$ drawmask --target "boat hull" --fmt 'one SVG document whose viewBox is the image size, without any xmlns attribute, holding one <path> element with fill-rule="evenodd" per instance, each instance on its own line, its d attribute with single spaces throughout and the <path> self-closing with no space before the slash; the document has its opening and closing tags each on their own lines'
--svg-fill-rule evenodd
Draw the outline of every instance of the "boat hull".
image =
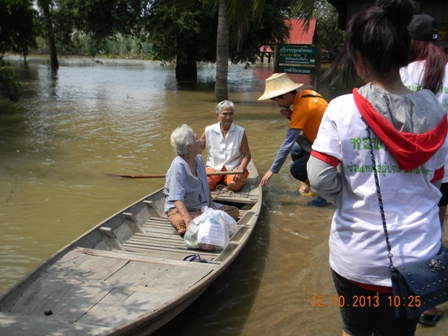
<svg viewBox="0 0 448 336">
<path fill-rule="evenodd" d="M 102 222 L 62 249 L 21 280 L 0 298 L 0 335 L 108 335 L 149 335 L 171 320 L 201 295 L 214 280 L 233 262 L 247 242 L 256 224 L 260 211 L 262 194 L 258 173 L 252 161 L 248 168 L 250 172 L 246 185 L 237 193 L 224 189 L 212 191 L 212 195 L 216 202 L 238 206 L 240 210 L 237 232 L 231 237 L 229 243 L 223 251 L 202 251 L 188 250 L 183 241 L 171 225 L 163 212 L 164 196 L 161 189 L 141 199 Z M 199 254 L 210 263 L 182 261 L 189 254 Z"/>
</svg>

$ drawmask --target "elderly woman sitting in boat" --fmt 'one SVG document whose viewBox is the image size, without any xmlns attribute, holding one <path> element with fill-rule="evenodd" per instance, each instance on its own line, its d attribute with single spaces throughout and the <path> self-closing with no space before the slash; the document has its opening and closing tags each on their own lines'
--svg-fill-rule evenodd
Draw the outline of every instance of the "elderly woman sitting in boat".
<svg viewBox="0 0 448 336">
<path fill-rule="evenodd" d="M 164 188 L 164 192 L 166 196 L 164 210 L 167 214 L 170 222 L 179 234 L 183 235 L 193 219 L 201 214 L 202 207 L 207 206 L 214 209 L 218 208 L 224 211 L 237 220 L 239 215 L 239 209 L 233 206 L 216 204 L 212 201 L 210 190 L 208 185 L 207 176 L 201 155 L 203 149 L 203 145 L 195 133 L 189 126 L 184 124 L 174 130 L 171 136 L 171 143 L 177 155 L 172 162 L 166 176 L 166 182 Z"/>
<path fill-rule="evenodd" d="M 207 151 L 206 172 L 225 171 L 229 171 L 239 170 L 244 172 L 242 174 L 212 175 L 207 176 L 210 189 L 213 190 L 220 183 L 224 183 L 232 191 L 239 191 L 245 183 L 249 173 L 246 168 L 251 159 L 251 155 L 246 134 L 244 128 L 233 124 L 235 109 L 233 102 L 225 100 L 217 104 L 216 110 L 217 124 L 207 126 L 200 140 Z"/>
</svg>

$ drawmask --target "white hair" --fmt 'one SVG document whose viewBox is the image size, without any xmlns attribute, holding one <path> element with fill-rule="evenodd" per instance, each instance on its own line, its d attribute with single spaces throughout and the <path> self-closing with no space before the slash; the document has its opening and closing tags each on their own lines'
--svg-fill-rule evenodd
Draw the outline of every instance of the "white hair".
<svg viewBox="0 0 448 336">
<path fill-rule="evenodd" d="M 171 140 L 171 144 L 175 150 L 176 154 L 181 156 L 187 154 L 188 152 L 187 146 L 193 143 L 194 139 L 194 132 L 191 127 L 185 124 L 183 124 L 183 125 L 177 128 L 172 132 L 170 140 Z"/>
<path fill-rule="evenodd" d="M 223 100 L 217 104 L 216 111 L 217 114 L 220 114 L 225 107 L 229 107 L 235 112 L 234 102 L 227 100 Z"/>
</svg>

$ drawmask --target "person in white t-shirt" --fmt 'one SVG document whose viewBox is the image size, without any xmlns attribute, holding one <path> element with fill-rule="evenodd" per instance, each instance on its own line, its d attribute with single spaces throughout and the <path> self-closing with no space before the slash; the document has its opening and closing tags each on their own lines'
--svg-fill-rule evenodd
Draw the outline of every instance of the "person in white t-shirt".
<svg viewBox="0 0 448 336">
<path fill-rule="evenodd" d="M 400 69 L 400 75 L 404 85 L 413 91 L 417 91 L 423 89 L 427 89 L 435 93 L 445 111 L 448 109 L 448 62 L 445 49 L 438 44 L 438 25 L 436 20 L 432 17 L 426 14 L 419 14 L 414 16 L 408 28 L 411 37 L 410 54 L 410 62 L 407 66 Z M 439 208 L 439 218 L 443 230 L 448 201 L 448 165 L 445 165 L 444 172 L 445 172 L 440 189 L 442 194 L 438 204 Z M 438 306 L 424 312 L 420 317 L 419 322 L 425 325 L 430 326 L 434 325 L 444 313 Z"/>
<path fill-rule="evenodd" d="M 244 172 L 240 174 L 214 175 L 207 176 L 210 189 L 213 190 L 220 183 L 224 183 L 232 191 L 238 191 L 243 187 L 249 174 L 246 168 L 251 159 L 251 153 L 249 147 L 248 140 L 244 128 L 238 126 L 233 123 L 235 108 L 234 103 L 228 100 L 225 100 L 217 104 L 216 111 L 216 116 L 218 123 L 206 127 L 200 139 L 203 145 L 207 149 L 207 153 L 206 172 L 227 171 L 239 170 Z"/>
<path fill-rule="evenodd" d="M 394 305 L 390 303 L 392 292 L 388 253 L 373 171 L 373 156 L 378 173 L 393 262 L 397 267 L 405 263 L 419 261 L 438 254 L 441 247 L 441 228 L 439 221 L 437 204 L 441 195 L 439 188 L 448 151 L 447 129 L 448 124 L 445 112 L 434 94 L 428 90 L 413 91 L 404 86 L 400 78 L 399 69 L 408 64 L 410 37 L 407 27 L 418 5 L 413 0 L 377 0 L 374 5 L 354 14 L 347 26 L 345 44 L 341 53 L 330 67 L 327 76 L 339 73 L 344 64 L 352 65 L 358 74 L 367 84 L 349 94 L 338 97 L 331 101 L 323 117 L 307 166 L 311 186 L 337 207 L 332 220 L 329 243 L 330 251 L 329 260 L 338 297 L 346 299 L 340 309 L 343 322 L 343 335 L 386 335 L 403 336 L 414 335 L 419 318 L 395 317 Z M 360 307 L 359 298 L 368 303 Z"/>
</svg>

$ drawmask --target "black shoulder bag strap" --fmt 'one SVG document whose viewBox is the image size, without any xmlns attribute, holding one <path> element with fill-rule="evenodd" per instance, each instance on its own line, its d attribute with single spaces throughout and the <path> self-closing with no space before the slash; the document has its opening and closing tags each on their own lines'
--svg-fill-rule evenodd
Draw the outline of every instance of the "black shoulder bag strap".
<svg viewBox="0 0 448 336">
<path fill-rule="evenodd" d="M 383 229 L 385 236 L 387 247 L 389 262 L 390 262 L 389 267 L 391 269 L 395 268 L 394 267 L 392 259 L 393 256 L 391 252 L 391 247 L 388 234 L 386 221 L 384 212 L 384 208 L 383 204 L 379 181 L 374 154 L 370 128 L 369 127 L 363 117 L 362 119 L 366 125 L 366 130 L 367 130 L 370 153 L 372 164 L 372 168 L 374 175 L 375 182 L 380 211 L 382 221 Z"/>
</svg>

